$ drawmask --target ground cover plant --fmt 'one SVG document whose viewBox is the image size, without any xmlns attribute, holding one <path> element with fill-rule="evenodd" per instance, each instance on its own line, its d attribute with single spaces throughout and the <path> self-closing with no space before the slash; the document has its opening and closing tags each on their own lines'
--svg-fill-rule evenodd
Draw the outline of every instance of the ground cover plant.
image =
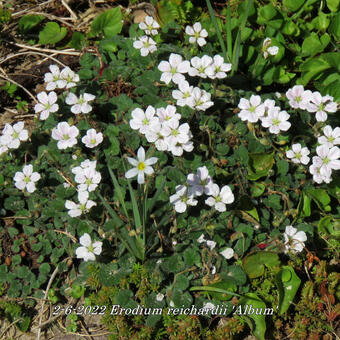
<svg viewBox="0 0 340 340">
<path fill-rule="evenodd" d="M 21 15 L 16 25 L 26 45 L 15 43 L 16 47 L 33 45 L 37 53 L 49 53 L 40 82 L 28 89 L 2 72 L 4 95 L 20 113 L 34 116 L 27 130 L 27 121 L 4 122 L 0 138 L 1 235 L 0 252 L 0 311 L 4 326 L 0 334 L 7 339 L 11 327 L 20 330 L 24 337 L 43 338 L 60 321 L 66 334 L 104 335 L 112 339 L 242 339 L 253 336 L 258 339 L 333 339 L 339 336 L 339 284 L 340 184 L 339 67 L 340 53 L 337 46 L 340 36 L 339 1 L 231 1 L 224 5 L 207 1 L 197 6 L 192 1 L 172 1 L 146 3 L 133 2 L 106 9 L 92 18 L 87 32 L 56 20 L 56 13 Z M 12 47 L 7 27 L 15 14 L 10 7 L 1 10 L 2 40 Z M 76 57 L 77 61 L 69 65 L 52 56 L 59 48 Z M 98 316 L 106 332 L 89 330 L 87 316 Z M 65 7 L 72 18 L 76 8 Z"/>
</svg>

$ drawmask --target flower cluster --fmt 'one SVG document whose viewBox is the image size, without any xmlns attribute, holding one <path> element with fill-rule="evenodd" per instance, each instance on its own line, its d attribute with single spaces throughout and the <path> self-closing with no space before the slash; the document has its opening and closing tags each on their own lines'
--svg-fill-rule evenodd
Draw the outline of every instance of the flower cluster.
<svg viewBox="0 0 340 340">
<path fill-rule="evenodd" d="M 252 123 L 256 123 L 259 119 L 263 127 L 269 128 L 269 132 L 275 134 L 279 134 L 280 131 L 286 131 L 290 128 L 291 124 L 288 120 L 290 116 L 286 111 L 282 111 L 280 107 L 275 106 L 275 101 L 268 99 L 263 102 L 260 96 L 256 95 L 252 95 L 249 100 L 241 98 L 237 108 L 241 109 L 238 115 L 242 121 L 248 121 Z"/>
<path fill-rule="evenodd" d="M 333 113 L 337 111 L 337 105 L 333 97 L 328 95 L 322 96 L 318 91 L 312 92 L 309 90 L 305 90 L 302 85 L 296 85 L 290 89 L 286 92 L 286 96 L 289 101 L 289 104 L 292 108 L 297 109 L 306 110 L 311 113 L 315 113 L 315 117 L 318 122 L 325 122 L 328 116 L 327 113 Z"/>
<path fill-rule="evenodd" d="M 164 107 L 156 109 L 149 105 L 145 111 L 139 108 L 134 109 L 132 112 L 132 118 L 129 123 L 131 128 L 138 131 L 144 135 L 149 143 L 154 143 L 158 151 L 169 151 L 175 156 L 180 156 L 183 154 L 183 150 L 189 152 L 193 151 L 193 142 L 191 141 L 192 135 L 188 123 L 180 124 L 181 115 L 176 112 L 176 106 L 169 105 L 165 109 Z"/>
<path fill-rule="evenodd" d="M 204 194 L 210 196 L 204 201 L 207 205 L 214 207 L 216 211 L 222 212 L 226 211 L 226 204 L 231 204 L 234 200 L 234 196 L 229 186 L 224 186 L 220 189 L 218 185 L 214 184 L 206 166 L 197 168 L 197 174 L 188 174 L 186 184 L 176 186 L 176 193 L 170 197 L 170 201 L 174 206 L 175 210 L 180 213 L 186 212 L 187 206 L 195 206 L 198 202 L 195 198 Z"/>
<path fill-rule="evenodd" d="M 13 126 L 7 123 L 5 125 L 4 129 L 2 130 L 2 134 L 0 137 L 0 155 L 6 152 L 10 149 L 17 149 L 19 146 L 21 141 L 27 141 L 28 139 L 28 132 L 24 127 L 24 122 L 18 122 L 13 125 Z"/>
<path fill-rule="evenodd" d="M 154 20 L 154 18 L 150 16 L 146 16 L 144 20 L 144 22 L 139 23 L 139 28 L 144 31 L 146 35 L 142 36 L 137 40 L 136 39 L 133 43 L 133 47 L 136 49 L 140 49 L 141 56 L 146 56 L 150 53 L 154 53 L 157 49 L 156 42 L 148 35 L 157 35 L 159 31 L 157 31 L 160 27 L 156 20 Z"/>
<path fill-rule="evenodd" d="M 52 91 L 56 89 L 64 89 L 64 88 L 68 89 L 76 86 L 76 84 L 80 79 L 78 74 L 77 74 L 68 67 L 65 67 L 61 72 L 57 65 L 50 65 L 49 68 L 51 72 L 45 74 L 44 79 L 44 80 L 46 84 L 46 90 L 48 91 Z"/>
<path fill-rule="evenodd" d="M 227 72 L 231 71 L 231 63 L 224 63 L 224 58 L 219 55 L 215 55 L 213 58 L 205 54 L 202 58 L 196 56 L 192 58 L 190 62 L 191 66 L 188 72 L 190 76 L 194 77 L 198 76 L 202 78 L 209 78 L 213 79 L 217 78 L 222 79 L 227 77 L 226 71 Z"/>
</svg>

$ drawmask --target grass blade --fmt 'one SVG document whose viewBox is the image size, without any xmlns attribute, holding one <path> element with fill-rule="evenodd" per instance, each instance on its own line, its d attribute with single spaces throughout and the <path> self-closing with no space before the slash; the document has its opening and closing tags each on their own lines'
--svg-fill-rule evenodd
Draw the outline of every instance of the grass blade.
<svg viewBox="0 0 340 340">
<path fill-rule="evenodd" d="M 221 32 L 218 26 L 217 20 L 214 13 L 210 0 L 206 0 L 207 5 L 209 13 L 210 16 L 216 31 L 219 42 L 220 43 L 224 58 L 226 59 L 224 60 L 228 60 L 227 55 L 226 47 L 225 46 Z"/>
<path fill-rule="evenodd" d="M 228 57 L 230 64 L 232 61 L 232 37 L 231 20 L 231 16 L 230 1 L 228 2 L 227 11 L 227 20 L 226 24 L 227 36 L 227 45 Z"/>
</svg>

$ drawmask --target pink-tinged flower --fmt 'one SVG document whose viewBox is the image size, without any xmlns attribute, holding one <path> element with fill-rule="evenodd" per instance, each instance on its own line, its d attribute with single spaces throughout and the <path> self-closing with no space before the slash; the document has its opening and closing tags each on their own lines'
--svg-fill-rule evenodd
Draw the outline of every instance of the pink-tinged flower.
<svg viewBox="0 0 340 340">
<path fill-rule="evenodd" d="M 158 33 L 157 29 L 161 27 L 160 26 L 154 18 L 150 16 L 146 16 L 143 23 L 142 21 L 139 25 L 139 27 L 140 29 L 145 31 L 145 34 L 150 35 L 155 35 Z"/>
<path fill-rule="evenodd" d="M 286 93 L 286 97 L 287 97 L 289 101 L 289 105 L 293 108 L 297 109 L 301 109 L 305 110 L 312 97 L 312 93 L 309 89 L 305 91 L 303 86 L 301 85 L 295 85 L 293 88 L 289 89 Z"/>
<path fill-rule="evenodd" d="M 210 197 L 205 200 L 205 203 L 210 206 L 214 207 L 217 211 L 222 212 L 226 211 L 226 204 L 230 204 L 235 201 L 234 200 L 234 196 L 229 186 L 223 186 L 221 190 L 217 184 L 213 184 L 211 188 L 210 195 Z"/>
<path fill-rule="evenodd" d="M 333 97 L 329 96 L 330 95 L 322 96 L 319 92 L 315 91 L 317 92 L 313 92 L 309 103 L 307 103 L 307 107 L 306 108 L 308 112 L 316 113 L 316 120 L 320 122 L 323 122 L 327 120 L 327 113 L 331 112 L 332 113 L 336 112 L 337 110 L 337 104 L 333 101 Z"/>
<path fill-rule="evenodd" d="M 170 148 L 178 143 L 182 144 L 188 142 L 190 138 L 189 134 L 190 128 L 190 127 L 187 122 L 180 125 L 178 120 L 174 120 L 169 122 L 168 123 L 167 125 L 163 125 L 161 129 L 161 134 L 165 137 L 168 144 Z"/>
<path fill-rule="evenodd" d="M 74 146 L 77 142 L 76 136 L 77 137 L 79 133 L 79 131 L 76 126 L 71 126 L 66 122 L 61 122 L 53 129 L 52 130 L 52 138 L 58 141 L 57 145 L 58 149 L 66 149 L 66 148 Z"/>
<path fill-rule="evenodd" d="M 46 120 L 48 117 L 50 113 L 57 112 L 59 108 L 58 104 L 56 104 L 57 100 L 57 96 L 55 92 L 54 91 L 47 93 L 43 91 L 38 94 L 37 97 L 39 101 L 34 107 L 35 113 L 39 113 L 40 111 L 40 120 Z"/>
<path fill-rule="evenodd" d="M 159 120 L 159 122 L 165 126 L 176 120 L 177 121 L 179 121 L 181 117 L 181 115 L 175 111 L 177 111 L 177 109 L 175 106 L 171 105 L 167 105 L 167 107 L 166 108 L 162 107 L 157 109 L 156 114 L 158 116 Z"/>
<path fill-rule="evenodd" d="M 198 45 L 202 47 L 203 46 L 206 44 L 206 40 L 204 39 L 208 36 L 208 32 L 204 29 L 202 29 L 201 23 L 197 22 L 193 25 L 193 27 L 190 26 L 186 26 L 185 33 L 189 35 L 189 43 L 193 44 L 197 42 Z"/>
<path fill-rule="evenodd" d="M 313 163 L 320 166 L 320 171 L 321 175 L 328 177 L 330 177 L 332 172 L 332 170 L 339 170 L 340 168 L 340 148 L 336 146 L 333 147 L 329 149 L 326 145 L 321 145 L 316 148 L 316 152 L 318 156 L 314 156 L 313 159 Z"/>
<path fill-rule="evenodd" d="M 277 134 L 281 131 L 286 131 L 290 128 L 291 124 L 288 120 L 291 116 L 285 111 L 279 111 L 279 109 L 273 108 L 275 109 L 270 109 L 267 116 L 262 118 L 262 126 L 268 128 L 270 133 Z"/>
<path fill-rule="evenodd" d="M 156 163 L 158 159 L 157 157 L 152 157 L 148 159 L 145 159 L 145 151 L 143 147 L 140 147 L 137 152 L 137 159 L 127 157 L 128 162 L 135 167 L 129 170 L 125 173 L 125 177 L 129 179 L 130 178 L 137 176 L 137 180 L 138 184 L 144 184 L 145 182 L 145 173 L 146 175 L 150 175 L 155 172 L 154 171 L 152 167 L 150 166 Z"/>
<path fill-rule="evenodd" d="M 265 107 L 261 100 L 261 97 L 256 95 L 252 95 L 249 100 L 245 99 L 246 98 L 241 98 L 239 103 L 238 106 L 241 110 L 238 114 L 239 118 L 243 121 L 248 121 L 252 123 L 256 123 L 259 119 L 259 118 L 263 116 L 265 112 Z"/>
<path fill-rule="evenodd" d="M 85 145 L 85 146 L 89 148 L 93 148 L 102 143 L 103 139 L 103 135 L 101 132 L 97 133 L 95 129 L 89 129 L 88 131 L 87 129 L 86 135 L 82 137 L 82 141 Z"/>
<path fill-rule="evenodd" d="M 78 183 L 78 190 L 81 191 L 87 191 L 91 192 L 95 190 L 100 182 L 101 180 L 101 174 L 95 169 L 96 167 L 96 161 L 91 161 L 87 159 L 80 164 L 80 166 L 75 167 L 72 169 L 72 173 L 76 175 L 75 178 L 76 183 Z"/>
<path fill-rule="evenodd" d="M 94 242 L 93 243 L 89 234 L 85 233 L 84 235 L 80 237 L 79 242 L 82 245 L 76 249 L 76 255 L 78 259 L 84 259 L 84 261 L 95 261 L 95 255 L 100 255 L 102 251 L 102 242 L 98 241 Z"/>
<path fill-rule="evenodd" d="M 33 167 L 30 163 L 30 165 L 25 165 L 22 170 L 22 172 L 16 172 L 14 177 L 15 185 L 18 189 L 22 190 L 26 189 L 30 194 L 36 190 L 35 183 L 36 182 L 41 178 L 40 174 L 36 172 L 33 172 Z"/>
<path fill-rule="evenodd" d="M 224 59 L 223 57 L 219 55 L 215 55 L 212 64 L 208 66 L 205 72 L 208 76 L 209 78 L 214 79 L 216 78 L 221 79 L 227 77 L 226 71 L 227 72 L 231 71 L 232 67 L 232 64 L 228 63 L 224 63 Z"/>
<path fill-rule="evenodd" d="M 149 105 L 145 111 L 145 113 L 142 109 L 138 108 L 134 109 L 131 114 L 132 118 L 129 122 L 131 128 L 135 130 L 139 130 L 140 133 L 145 134 L 150 127 L 155 124 L 159 124 L 159 118 L 155 116 L 156 110 L 155 112 L 155 108 L 150 105 Z"/>
<path fill-rule="evenodd" d="M 231 248 L 225 248 L 224 250 L 219 253 L 226 259 L 230 259 L 233 258 L 234 254 L 234 250 Z"/>
<path fill-rule="evenodd" d="M 214 184 L 211 176 L 209 176 L 209 172 L 206 166 L 202 166 L 204 167 L 199 167 L 197 170 L 197 174 L 188 174 L 187 178 L 187 182 L 189 186 L 189 192 L 193 194 L 195 196 L 200 196 L 204 193 L 209 196 L 212 190 L 212 185 Z"/>
<path fill-rule="evenodd" d="M 200 89 L 197 87 L 195 87 L 192 92 L 192 96 L 188 99 L 188 103 L 187 105 L 196 110 L 204 111 L 214 105 L 214 103 L 209 99 L 211 99 L 211 95 L 210 93 Z"/>
<path fill-rule="evenodd" d="M 7 123 L 6 123 L 4 128 L 2 132 L 2 136 L 0 138 L 0 142 L 1 146 L 5 148 L 12 149 L 17 149 L 19 146 L 21 141 L 25 141 L 28 140 L 28 131 L 24 129 L 24 122 L 18 122 L 13 125 L 13 126 Z"/>
<path fill-rule="evenodd" d="M 320 171 L 322 163 L 319 158 L 318 156 L 314 156 L 312 165 L 309 167 L 309 171 L 313 176 L 313 181 L 319 184 L 324 183 L 322 182 L 329 183 L 331 182 L 331 176 L 326 176 L 322 175 Z"/>
<path fill-rule="evenodd" d="M 190 194 L 188 195 L 187 187 L 183 185 L 177 185 L 176 188 L 176 192 L 175 194 L 170 196 L 170 203 L 172 203 L 173 204 L 175 209 L 177 213 L 182 213 L 186 211 L 188 206 L 196 206 L 198 202 L 198 201 L 194 199 L 194 196 Z"/>
<path fill-rule="evenodd" d="M 178 84 L 182 81 L 186 79 L 185 78 L 183 74 L 188 72 L 190 68 L 190 62 L 188 61 L 183 61 L 183 57 L 177 54 L 171 53 L 170 57 L 169 58 L 169 62 L 165 61 L 161 61 L 159 65 L 158 64 L 158 69 L 162 72 L 161 79 L 159 79 L 167 84 L 169 84 L 171 80 L 175 83 Z"/>
<path fill-rule="evenodd" d="M 284 231 L 285 249 L 286 254 L 288 251 L 297 252 L 301 252 L 304 248 L 304 242 L 307 241 L 307 237 L 304 231 L 297 231 L 297 229 L 292 226 L 286 226 L 285 233 Z"/>
<path fill-rule="evenodd" d="M 340 144 L 340 127 L 336 127 L 333 131 L 332 126 L 328 125 L 323 128 L 323 132 L 324 136 L 322 136 L 318 137 L 318 142 L 322 145 L 324 145 L 328 147 L 328 148 L 332 148 L 332 147 Z"/>
<path fill-rule="evenodd" d="M 97 204 L 93 201 L 88 199 L 90 194 L 86 191 L 80 191 L 79 190 L 78 195 L 79 204 L 69 200 L 66 200 L 65 205 L 65 207 L 69 210 L 68 212 L 69 216 L 73 217 L 77 217 L 83 215 L 81 214 L 86 213 L 94 206 Z"/>
<path fill-rule="evenodd" d="M 309 163 L 310 159 L 308 156 L 310 153 L 310 152 L 307 147 L 304 147 L 302 148 L 301 144 L 297 143 L 292 145 L 292 150 L 290 150 L 286 151 L 286 156 L 291 159 L 293 163 L 301 163 L 305 165 Z"/>
<path fill-rule="evenodd" d="M 133 46 L 136 49 L 140 49 L 141 56 L 146 56 L 150 53 L 154 53 L 157 49 L 156 43 L 151 37 L 145 36 L 143 36 L 139 38 L 139 40 L 134 41 Z"/>
<path fill-rule="evenodd" d="M 82 94 L 79 95 L 79 99 L 74 93 L 69 93 L 66 98 L 65 101 L 68 105 L 72 105 L 71 108 L 71 112 L 75 114 L 79 114 L 81 113 L 86 114 L 92 111 L 92 107 L 93 106 L 89 105 L 89 102 L 94 100 L 95 96 L 91 94 L 86 93 Z"/>
</svg>

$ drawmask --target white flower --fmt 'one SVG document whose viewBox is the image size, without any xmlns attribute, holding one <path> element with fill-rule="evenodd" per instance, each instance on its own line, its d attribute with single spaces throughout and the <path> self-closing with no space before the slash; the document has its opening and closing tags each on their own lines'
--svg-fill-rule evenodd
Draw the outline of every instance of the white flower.
<svg viewBox="0 0 340 340">
<path fill-rule="evenodd" d="M 190 86 L 188 82 L 185 80 L 184 80 L 178 83 L 179 90 L 173 90 L 172 93 L 172 97 L 177 100 L 177 105 L 182 107 L 186 105 L 189 105 L 190 101 L 190 98 L 192 94 L 193 88 L 193 86 Z"/>
<path fill-rule="evenodd" d="M 216 266 L 212 266 L 211 270 L 211 274 L 214 275 L 216 272 Z"/>
<path fill-rule="evenodd" d="M 217 184 L 212 184 L 210 193 L 211 197 L 207 198 L 205 201 L 206 204 L 215 208 L 217 211 L 222 212 L 226 211 L 226 204 L 231 204 L 234 200 L 234 196 L 229 186 L 223 186 L 221 190 Z"/>
<path fill-rule="evenodd" d="M 209 196 L 212 190 L 213 181 L 206 166 L 202 166 L 204 167 L 199 167 L 197 170 L 197 174 L 188 174 L 187 178 L 187 182 L 189 186 L 189 191 L 195 196 L 200 196 L 204 193 Z"/>
<path fill-rule="evenodd" d="M 134 41 L 133 46 L 136 49 L 140 49 L 141 56 L 146 56 L 150 53 L 154 53 L 157 50 L 156 43 L 151 37 L 145 36 L 143 36 L 139 38 L 139 40 Z"/>
<path fill-rule="evenodd" d="M 198 45 L 202 47 L 203 46 L 206 44 L 206 40 L 203 38 L 206 38 L 208 36 L 208 32 L 204 29 L 203 30 L 200 22 L 196 22 L 193 26 L 193 27 L 190 26 L 186 26 L 185 33 L 189 35 L 189 43 L 193 44 L 197 42 Z"/>
<path fill-rule="evenodd" d="M 157 109 L 156 113 L 157 117 L 158 115 L 159 121 L 162 125 L 166 126 L 170 124 L 175 121 L 179 121 L 181 117 L 181 115 L 175 111 L 177 111 L 177 110 L 175 106 L 171 105 L 167 105 L 167 107 L 166 108 L 162 107 Z"/>
<path fill-rule="evenodd" d="M 293 163 L 301 163 L 305 165 L 309 163 L 310 159 L 308 156 L 310 153 L 310 152 L 307 147 L 304 147 L 302 148 L 301 144 L 297 143 L 292 145 L 292 150 L 290 150 L 286 151 L 286 156 L 291 159 L 292 159 Z"/>
<path fill-rule="evenodd" d="M 76 251 L 76 257 L 80 259 L 83 258 L 85 262 L 90 260 L 93 261 L 95 260 L 95 255 L 100 255 L 102 251 L 102 242 L 98 241 L 92 243 L 92 242 L 91 238 L 89 234 L 86 233 L 80 237 L 79 242 L 82 246 L 77 248 Z"/>
<path fill-rule="evenodd" d="M 209 249 L 212 250 L 215 248 L 216 244 L 216 242 L 211 240 L 207 240 L 206 243 Z"/>
<path fill-rule="evenodd" d="M 157 29 L 160 28 L 159 24 L 155 21 L 153 17 L 149 16 L 146 16 L 144 20 L 144 22 L 139 23 L 139 27 L 142 31 L 143 29 L 147 35 L 155 35 L 158 33 Z"/>
<path fill-rule="evenodd" d="M 323 122 L 327 120 L 327 112 L 329 112 L 333 113 L 337 111 L 337 105 L 338 104 L 333 101 L 333 97 L 327 95 L 322 97 L 320 93 L 316 91 L 317 92 L 313 92 L 309 102 L 307 104 L 306 108 L 308 112 L 315 112 L 316 114 L 316 120 L 320 122 Z"/>
<path fill-rule="evenodd" d="M 79 82 L 79 75 L 72 71 L 69 67 L 66 67 L 61 71 L 60 75 L 60 79 L 66 81 L 66 89 L 72 88 L 72 87 L 76 86 L 76 83 Z"/>
<path fill-rule="evenodd" d="M 4 128 L 2 132 L 3 135 L 0 138 L 0 143 L 4 151 L 6 148 L 11 149 L 16 149 L 20 146 L 20 141 L 26 141 L 28 138 L 28 131 L 24 129 L 24 122 L 18 122 L 13 125 L 13 126 L 7 123 L 6 123 Z"/>
<path fill-rule="evenodd" d="M 82 141 L 85 145 L 85 146 L 89 148 L 93 148 L 100 144 L 103 140 L 103 135 L 101 132 L 97 133 L 95 129 L 89 129 L 88 131 L 87 129 L 86 135 L 82 137 Z"/>
<path fill-rule="evenodd" d="M 92 106 L 87 103 L 95 99 L 95 96 L 91 94 L 86 93 L 79 95 L 79 99 L 74 93 L 69 93 L 66 98 L 65 101 L 68 105 L 72 105 L 71 108 L 71 112 L 75 114 L 77 114 L 81 113 L 86 114 L 92 111 Z"/>
<path fill-rule="evenodd" d="M 159 292 L 156 296 L 156 300 L 159 302 L 161 302 L 164 298 L 164 294 L 160 293 Z"/>
<path fill-rule="evenodd" d="M 75 179 L 76 183 L 78 183 L 78 190 L 81 191 L 90 191 L 88 192 L 94 191 L 97 187 L 101 180 L 101 174 L 97 171 L 95 170 L 96 166 L 96 161 L 92 161 L 86 160 L 81 163 L 81 165 L 72 169 L 72 173 L 76 174 Z"/>
<path fill-rule="evenodd" d="M 208 302 L 203 305 L 202 309 L 207 311 L 208 312 L 209 312 L 215 308 L 215 305 L 212 303 Z"/>
<path fill-rule="evenodd" d="M 248 100 L 244 98 L 241 98 L 239 103 L 238 106 L 241 110 L 238 114 L 239 118 L 243 121 L 248 121 L 252 123 L 256 123 L 259 119 L 259 118 L 263 116 L 265 112 L 265 107 L 264 105 L 261 101 L 261 97 L 256 95 L 251 95 L 250 99 Z"/>
<path fill-rule="evenodd" d="M 270 38 L 266 38 L 263 42 L 262 51 L 263 51 L 263 55 L 265 59 L 268 58 L 269 55 L 273 56 L 277 54 L 279 52 L 279 48 L 276 46 L 270 46 L 272 42 Z"/>
<path fill-rule="evenodd" d="M 161 61 L 159 65 L 158 64 L 158 68 L 162 73 L 160 80 L 163 81 L 167 84 L 169 84 L 171 80 L 178 85 L 181 81 L 185 80 L 183 73 L 187 73 L 189 71 L 190 67 L 190 62 L 188 61 L 183 61 L 183 57 L 178 54 L 171 53 L 169 58 L 169 62 L 165 61 Z"/>
<path fill-rule="evenodd" d="M 191 66 L 188 72 L 190 76 L 198 76 L 202 78 L 207 78 L 208 75 L 213 75 L 213 68 L 207 68 L 212 65 L 213 60 L 210 56 L 206 55 L 205 55 L 201 58 L 200 58 L 196 56 L 191 59 L 191 63 L 192 67 Z"/>
<path fill-rule="evenodd" d="M 0 157 L 4 152 L 5 154 L 8 150 L 8 147 L 4 145 L 1 145 L 1 137 L 0 140 Z"/>
<path fill-rule="evenodd" d="M 206 71 L 205 71 L 209 78 L 214 79 L 216 78 L 221 79 L 225 78 L 228 75 L 225 73 L 231 71 L 232 67 L 232 64 L 228 63 L 224 63 L 224 59 L 223 57 L 219 55 L 215 55 L 213 59 L 213 61 L 211 65 L 207 67 Z"/>
<path fill-rule="evenodd" d="M 312 93 L 309 89 L 305 91 L 303 86 L 301 85 L 295 85 L 293 88 L 289 89 L 286 93 L 286 97 L 287 97 L 289 101 L 289 105 L 293 108 L 297 109 L 301 109 L 305 110 L 307 106 L 312 97 Z"/>
<path fill-rule="evenodd" d="M 68 215 L 72 217 L 76 217 L 80 216 L 84 213 L 86 213 L 94 206 L 97 204 L 93 201 L 88 199 L 89 195 L 88 191 L 79 191 L 78 194 L 79 205 L 74 202 L 66 199 L 65 206 L 68 210 L 69 208 Z"/>
<path fill-rule="evenodd" d="M 176 188 L 176 192 L 174 195 L 170 196 L 170 203 L 174 204 L 174 209 L 175 207 L 176 212 L 181 213 L 185 212 L 187 208 L 187 206 L 196 206 L 198 202 L 198 201 L 194 199 L 193 195 L 188 196 L 188 194 L 187 187 L 183 185 L 177 185 Z"/>
<path fill-rule="evenodd" d="M 66 80 L 60 78 L 60 71 L 58 66 L 56 65 L 50 65 L 49 68 L 51 72 L 49 73 L 45 73 L 44 78 L 45 83 L 47 83 L 46 86 L 46 90 L 49 91 L 59 88 L 60 89 L 65 87 L 67 83 Z"/>
<path fill-rule="evenodd" d="M 26 190 L 30 193 L 34 192 L 36 190 L 35 183 L 36 182 L 41 178 L 40 174 L 36 172 L 33 172 L 33 167 L 30 163 L 30 165 L 25 165 L 22 170 L 22 172 L 16 172 L 14 177 L 15 185 L 18 189 L 23 190 L 26 188 Z"/>
<path fill-rule="evenodd" d="M 52 129 L 52 138 L 58 141 L 57 145 L 58 149 L 66 149 L 66 148 L 74 146 L 77 142 L 76 136 L 77 137 L 79 133 L 79 129 L 75 126 L 71 126 L 66 122 L 60 122 L 56 127 Z"/>
<path fill-rule="evenodd" d="M 168 149 L 172 149 L 170 148 L 178 143 L 182 144 L 188 142 L 190 138 L 189 131 L 190 131 L 190 127 L 187 122 L 180 125 L 178 120 L 171 120 L 173 121 L 169 121 L 167 125 L 162 125 L 161 133 L 165 138 L 166 136 L 166 141 L 168 144 Z"/>
<path fill-rule="evenodd" d="M 329 183 L 331 182 L 331 176 L 328 176 L 322 175 L 320 171 L 322 163 L 320 162 L 320 158 L 316 156 L 314 156 L 312 165 L 309 167 L 309 171 L 313 176 L 313 181 L 319 184 L 324 183 L 322 182 Z"/>
<path fill-rule="evenodd" d="M 58 104 L 56 104 L 57 100 L 57 96 L 55 92 L 53 91 L 48 94 L 47 93 L 43 91 L 38 94 L 37 97 L 39 101 L 34 107 L 35 113 L 39 113 L 40 111 L 40 120 L 46 120 L 48 117 L 50 113 L 57 112 L 59 108 Z"/>
<path fill-rule="evenodd" d="M 210 100 L 212 95 L 204 90 L 202 90 L 197 87 L 195 87 L 192 92 L 192 96 L 188 99 L 188 103 L 187 105 L 194 109 L 204 111 L 208 109 L 210 107 L 214 105 L 214 103 Z"/>
<path fill-rule="evenodd" d="M 304 246 L 304 242 L 307 241 L 307 237 L 304 231 L 299 231 L 298 233 L 297 229 L 292 226 L 286 226 L 285 233 L 284 232 L 285 247 L 285 251 L 286 253 L 290 250 L 294 252 L 300 252 L 303 250 Z"/>
<path fill-rule="evenodd" d="M 145 160 L 145 151 L 143 147 L 140 147 L 137 152 L 137 159 L 127 157 L 128 162 L 135 167 L 129 170 L 125 173 L 125 177 L 129 179 L 130 178 L 137 176 L 137 180 L 138 184 L 142 184 L 145 183 L 144 174 L 149 175 L 151 175 L 154 171 L 152 167 L 150 166 L 156 163 L 158 159 L 157 157 L 152 157 L 148 159 Z"/>
<path fill-rule="evenodd" d="M 318 137 L 318 141 L 321 145 L 325 145 L 329 148 L 333 148 L 332 147 L 340 144 L 340 127 L 336 127 L 333 131 L 332 126 L 328 125 L 323 128 L 323 132 L 324 136 Z"/>
<path fill-rule="evenodd" d="M 286 111 L 279 111 L 279 109 L 275 108 L 271 109 L 269 109 L 268 114 L 267 116 L 262 118 L 262 126 L 268 128 L 269 126 L 269 132 L 274 134 L 278 134 L 281 131 L 286 131 L 290 128 L 291 124 L 288 120 L 290 116 Z"/>
<path fill-rule="evenodd" d="M 313 161 L 316 165 L 320 166 L 320 171 L 321 175 L 328 177 L 330 177 L 332 172 L 332 170 L 339 170 L 340 168 L 340 148 L 336 146 L 329 148 L 325 145 L 321 145 L 316 148 L 316 152 L 318 156 L 313 157 Z"/>
<path fill-rule="evenodd" d="M 205 234 L 201 234 L 199 238 L 197 240 L 198 243 L 201 243 L 206 242 L 204 235 Z"/>
<path fill-rule="evenodd" d="M 231 259 L 234 255 L 234 250 L 231 248 L 225 248 L 224 250 L 219 253 L 226 259 Z"/>
<path fill-rule="evenodd" d="M 145 111 L 145 113 L 142 109 L 138 108 L 135 109 L 131 112 L 132 118 L 129 123 L 131 128 L 135 130 L 139 130 L 140 133 L 145 134 L 148 130 L 154 124 L 158 124 L 159 122 L 159 118 L 155 116 L 155 108 L 149 105 Z"/>
</svg>

